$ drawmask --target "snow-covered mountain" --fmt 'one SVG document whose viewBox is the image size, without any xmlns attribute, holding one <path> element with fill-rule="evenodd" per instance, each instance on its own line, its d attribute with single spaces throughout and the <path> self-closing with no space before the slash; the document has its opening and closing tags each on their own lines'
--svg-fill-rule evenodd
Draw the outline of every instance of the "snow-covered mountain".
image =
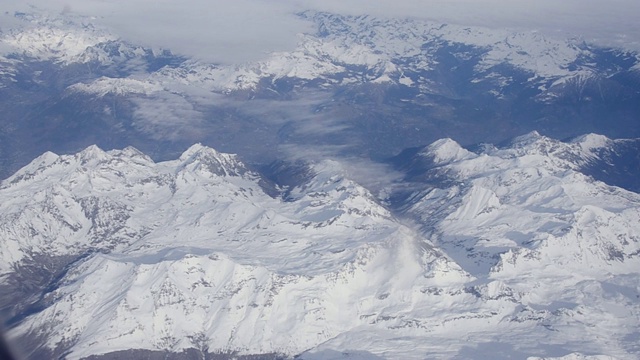
<svg viewBox="0 0 640 360">
<path fill-rule="evenodd" d="M 257 88 L 262 80 L 296 79 L 296 81 L 322 83 L 326 86 L 367 82 L 376 83 L 389 83 L 418 88 L 427 92 L 438 91 L 433 78 L 425 75 L 437 68 L 444 50 L 461 63 L 474 62 L 474 74 L 469 80 L 473 83 L 488 81 L 506 87 L 515 80 L 501 68 L 505 66 L 521 70 L 529 76 L 528 81 L 544 89 L 551 88 L 575 79 L 584 79 L 594 76 L 609 77 L 621 72 L 632 70 L 639 62 L 638 55 L 622 49 L 610 56 L 619 57 L 622 63 L 613 62 L 605 69 L 599 68 L 600 49 L 592 47 L 580 39 L 556 39 L 547 37 L 537 32 L 523 32 L 515 30 L 500 30 L 404 19 L 381 19 L 364 16 L 357 17 L 315 12 L 303 12 L 298 16 L 315 24 L 317 31 L 300 35 L 297 47 L 292 51 L 267 54 L 263 60 L 248 64 L 220 65 L 186 61 L 176 67 L 166 67 L 144 80 L 151 83 L 164 83 L 170 87 L 172 82 L 202 86 L 212 91 L 225 92 Z M 13 29 L 3 34 L 2 40 L 6 48 L 5 53 L 40 60 L 49 60 L 64 64 L 97 62 L 104 65 L 128 58 L 144 58 L 150 51 L 121 42 L 117 35 L 97 27 L 88 19 L 79 17 L 42 14 L 16 14 L 29 25 L 22 29 Z"/>
<path fill-rule="evenodd" d="M 31 13 L 4 14 L 22 25 L 0 31 L 0 107 L 4 116 L 0 118 L 0 177 L 5 178 L 43 152 L 74 153 L 93 143 L 109 150 L 133 145 L 157 160 L 174 158 L 195 142 L 240 155 L 252 163 L 268 163 L 293 147 L 314 144 L 320 153 L 330 146 L 375 158 L 387 158 L 406 148 L 429 143 L 447 136 L 461 143 L 498 142 L 534 130 L 555 138 L 564 138 L 595 131 L 613 138 L 640 136 L 636 114 L 640 113 L 639 54 L 620 48 L 602 48 L 578 39 L 569 39 L 511 29 L 500 30 L 418 20 L 350 16 L 308 11 L 297 16 L 311 25 L 309 31 L 298 35 L 298 44 L 292 50 L 265 54 L 263 59 L 243 64 L 214 64 L 178 56 L 167 49 L 149 49 L 126 41 L 94 19 L 67 14 L 48 14 L 33 8 Z"/>
<path fill-rule="evenodd" d="M 339 164 L 329 162 L 315 165 L 313 179 L 301 187 L 288 190 L 286 200 L 269 196 L 262 189 L 268 185 L 231 156 L 195 144 L 177 160 L 157 164 L 131 148 L 107 153 L 93 146 L 73 156 L 44 155 L 3 183 L 2 278 L 16 276 L 15 267 L 42 258 L 75 258 L 73 264 L 36 305 L 47 309 L 20 322 L 14 334 L 29 339 L 46 338 L 45 344 L 54 355 L 69 351 L 69 359 L 128 349 L 175 351 L 193 348 L 215 352 L 237 351 L 250 354 L 277 353 L 296 355 L 345 331 L 361 321 L 361 311 L 372 312 L 376 301 L 359 298 L 362 292 L 389 298 L 384 303 L 411 293 L 414 286 L 466 277 L 459 268 L 425 245 L 414 232 L 394 221 L 389 212 L 379 205 L 366 190 L 342 176 Z M 396 264 L 403 264 L 403 269 L 394 269 Z M 407 274 L 407 282 L 397 280 Z"/>
<path fill-rule="evenodd" d="M 412 194 L 403 211 L 416 217 L 436 242 L 464 268 L 468 267 L 473 274 L 484 273 L 501 278 L 504 271 L 516 271 L 521 277 L 525 270 L 513 267 L 522 266 L 530 271 L 529 262 L 538 263 L 546 257 L 549 264 L 543 269 L 556 277 L 564 271 L 587 274 L 591 269 L 596 274 L 632 271 L 638 254 L 639 239 L 632 224 L 638 217 L 637 194 L 606 185 L 580 172 L 583 166 L 597 156 L 597 150 L 612 141 L 594 134 L 581 137 L 570 143 L 564 143 L 532 133 L 515 139 L 507 148 L 484 147 L 477 153 L 466 150 L 450 139 L 438 141 L 414 156 L 428 164 L 420 171 L 412 175 L 415 179 L 432 185 L 423 191 Z M 632 260 L 628 268 L 622 265 L 626 260 Z"/>
<path fill-rule="evenodd" d="M 247 167 L 236 157 L 198 144 L 191 147 L 176 160 L 156 162 L 133 148 L 105 152 L 94 146 L 74 155 L 43 154 L 0 185 L 2 290 L 24 284 L 19 293 L 3 297 L 2 311 L 12 316 L 10 338 L 25 345 L 28 357 L 104 358 L 167 354 L 185 357 L 256 355 L 310 359 L 343 358 L 598 358 L 603 355 L 627 360 L 638 356 L 640 240 L 640 195 L 597 181 L 581 172 L 587 162 L 593 163 L 612 140 L 592 134 L 564 144 L 532 132 L 500 148 L 488 144 L 469 151 L 447 138 L 395 161 L 408 178 L 387 192 L 389 199 L 380 199 L 347 177 L 348 170 L 335 160 L 312 163 L 297 169 L 296 181 L 285 185 Z"/>
<path fill-rule="evenodd" d="M 49 14 L 33 8 L 31 13 L 3 14 L 20 26 L 0 29 L 0 174 L 0 279 L 0 311 L 11 336 L 29 358 L 247 357 L 320 359 L 343 358 L 421 359 L 425 358 L 634 359 L 640 355 L 640 270 L 640 140 L 614 140 L 591 131 L 615 138 L 640 136 L 640 61 L 637 53 L 620 48 L 602 48 L 586 42 L 511 29 L 500 30 L 418 20 L 350 16 L 308 11 L 296 15 L 312 25 L 292 50 L 266 54 L 262 60 L 240 64 L 213 64 L 130 43 L 92 19 L 70 14 Z M 386 159 L 406 149 L 387 167 L 380 163 L 369 169 L 370 159 Z M 355 178 L 378 184 L 375 189 L 362 186 Z"/>
</svg>

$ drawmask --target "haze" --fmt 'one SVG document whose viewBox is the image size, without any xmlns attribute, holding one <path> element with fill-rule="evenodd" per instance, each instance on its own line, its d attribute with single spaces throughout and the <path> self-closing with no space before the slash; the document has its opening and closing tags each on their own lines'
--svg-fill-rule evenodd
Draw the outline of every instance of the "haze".
<svg viewBox="0 0 640 360">
<path fill-rule="evenodd" d="M 151 47 L 167 48 L 177 53 L 207 61 L 226 63 L 240 63 L 260 59 L 268 52 L 290 50 L 296 46 L 296 34 L 313 31 L 312 26 L 296 17 L 295 13 L 309 9 L 343 14 L 422 18 L 440 22 L 491 27 L 503 27 L 540 31 L 550 36 L 577 37 L 599 44 L 640 50 L 640 28 L 637 19 L 640 14 L 640 3 L 636 0 L 611 0 L 606 2 L 593 0 L 548 0 L 536 1 L 482 0 L 315 0 L 297 1 L 237 0 L 231 1 L 211 0 L 159 1 L 131 0 L 34 0 L 26 3 L 20 0 L 4 0 L 0 6 L 0 10 L 7 15 L 33 6 L 57 12 L 68 12 L 97 17 L 95 21 L 109 28 L 127 40 Z M 6 15 L 0 26 L 5 29 L 13 25 Z"/>
</svg>

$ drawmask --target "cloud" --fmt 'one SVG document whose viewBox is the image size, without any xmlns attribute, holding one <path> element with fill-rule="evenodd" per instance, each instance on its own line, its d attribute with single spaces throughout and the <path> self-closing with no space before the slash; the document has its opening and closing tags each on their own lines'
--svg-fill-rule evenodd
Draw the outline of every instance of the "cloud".
<svg viewBox="0 0 640 360">
<path fill-rule="evenodd" d="M 131 98 L 136 107 L 134 113 L 133 126 L 139 131 L 156 140 L 166 140 L 170 141 L 185 140 L 190 140 L 190 142 L 202 141 L 203 114 L 194 107 L 195 106 L 180 95 L 167 92 L 158 92 L 152 97 L 139 97 Z"/>
<path fill-rule="evenodd" d="M 296 18 L 288 12 L 289 8 L 257 0 L 235 0 L 231 1 L 162 1 L 158 4 L 135 2 L 127 6 L 129 10 L 105 19 L 106 24 L 124 33 L 130 40 L 147 45 L 168 48 L 175 52 L 195 56 L 201 59 L 227 63 L 239 63 L 264 57 L 268 52 L 295 48 L 296 43 L 295 34 L 306 30 L 308 24 Z"/>
<path fill-rule="evenodd" d="M 540 0 L 536 1 L 508 0 L 233 0 L 156 0 L 29 0 L 3 0 L 0 9 L 3 13 L 27 9 L 32 5 L 60 13 L 75 13 L 97 17 L 96 21 L 113 29 L 115 33 L 128 40 L 151 47 L 167 48 L 178 53 L 213 62 L 238 63 L 261 59 L 267 52 L 291 50 L 296 46 L 296 33 L 312 31 L 311 25 L 297 18 L 294 13 L 308 9 L 355 15 L 368 14 L 376 16 L 408 17 L 460 24 L 504 28 L 535 29 L 546 33 L 579 36 L 607 45 L 620 45 L 640 49 L 640 27 L 636 17 L 640 12 L 640 2 L 636 0 Z M 9 26 L 7 22 L 3 18 L 3 27 Z"/>
<path fill-rule="evenodd" d="M 292 12 L 292 6 L 275 1 L 255 0 L 237 0 L 231 1 L 213 0 L 157 1 L 135 0 L 126 1 L 118 0 L 33 0 L 27 3 L 20 0 L 9 0 L 0 4 L 0 12 L 28 11 L 31 5 L 38 8 L 58 13 L 73 13 L 93 17 L 96 23 L 111 29 L 117 35 L 131 42 L 149 47 L 169 49 L 176 53 L 206 61 L 220 63 L 240 63 L 260 59 L 270 52 L 291 50 L 296 46 L 296 34 L 310 30 L 310 24 L 296 17 Z"/>
</svg>

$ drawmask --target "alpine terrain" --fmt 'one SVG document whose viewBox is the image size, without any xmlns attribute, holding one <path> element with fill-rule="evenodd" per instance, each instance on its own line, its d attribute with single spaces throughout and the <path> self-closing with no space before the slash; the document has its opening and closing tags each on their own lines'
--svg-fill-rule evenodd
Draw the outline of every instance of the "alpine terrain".
<svg viewBox="0 0 640 360">
<path fill-rule="evenodd" d="M 33 8 L 0 14 L 0 210 L 0 316 L 5 336 L 19 359 L 478 359 L 579 360 L 638 359 L 640 350 L 640 54 L 628 46 L 609 47 L 580 38 L 538 31 L 470 26 L 421 19 L 344 15 L 312 10 L 295 13 L 296 19 L 309 25 L 292 49 L 263 54 L 263 59 L 236 64 L 216 63 L 126 40 L 95 17 Z"/>
<path fill-rule="evenodd" d="M 272 354 L 279 357 L 326 358 L 353 356 L 391 358 L 467 357 L 485 352 L 493 357 L 558 357 L 574 354 L 633 358 L 638 352 L 640 241 L 640 195 L 596 180 L 580 172 L 585 163 L 597 161 L 598 149 L 613 141 L 593 134 L 563 143 L 531 133 L 502 148 L 485 145 L 473 153 L 447 138 L 394 162 L 406 171 L 409 185 L 389 190 L 393 205 L 381 203 L 371 193 L 348 178 L 348 172 L 336 161 L 276 166 L 270 173 L 296 173 L 298 183 L 282 187 L 263 174 L 250 170 L 234 156 L 195 144 L 177 160 L 156 163 L 133 148 L 105 152 L 94 146 L 74 155 L 44 154 L 2 183 L 2 237 L 3 309 L 10 319 L 12 341 L 26 345 L 27 357 L 116 358 L 140 356 L 140 351 L 182 354 L 186 358 L 201 356 Z M 389 207 L 413 222 L 402 222 L 389 211 Z"/>
<path fill-rule="evenodd" d="M 0 174 L 4 179 L 44 152 L 75 153 L 93 144 L 109 150 L 134 146 L 157 160 L 175 159 L 191 145 L 198 142 L 222 151 L 238 154 L 250 163 L 263 164 L 301 154 L 316 157 L 357 156 L 379 160 L 396 155 L 405 148 L 423 146 L 446 136 L 466 145 L 484 142 L 498 143 L 534 130 L 558 140 L 594 132 L 613 138 L 640 138 L 640 58 L 637 52 L 623 48 L 609 48 L 590 44 L 583 39 L 555 37 L 540 32 L 463 26 L 420 20 L 348 16 L 309 11 L 297 14 L 298 19 L 309 22 L 311 30 L 298 36 L 298 45 L 291 51 L 265 54 L 263 59 L 240 64 L 214 64 L 173 54 L 170 50 L 148 48 L 125 41 L 93 19 L 72 14 L 54 14 L 34 9 L 28 13 L 1 14 L 18 25 L 0 31 Z"/>
</svg>

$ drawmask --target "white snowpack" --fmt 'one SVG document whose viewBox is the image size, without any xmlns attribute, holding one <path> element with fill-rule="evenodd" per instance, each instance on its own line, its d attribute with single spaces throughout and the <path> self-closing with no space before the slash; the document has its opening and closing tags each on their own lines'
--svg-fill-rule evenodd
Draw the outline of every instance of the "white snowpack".
<svg viewBox="0 0 640 360">
<path fill-rule="evenodd" d="M 45 309 L 28 317 L 9 335 L 44 334 L 51 349 L 63 343 L 70 348 L 69 359 L 129 349 L 142 349 L 177 352 L 188 348 L 245 354 L 277 353 L 311 359 L 340 358 L 482 358 L 500 353 L 523 358 L 599 359 L 636 357 L 639 313 L 640 196 L 593 180 L 581 174 L 570 156 L 607 142 L 592 134 L 571 143 L 561 143 L 533 133 L 516 139 L 508 148 L 487 147 L 483 154 L 470 153 L 448 138 L 426 148 L 421 156 L 437 155 L 442 169 L 455 179 L 447 188 L 427 188 L 415 194 L 405 213 L 416 218 L 417 227 L 402 224 L 365 189 L 347 178 L 340 162 L 327 161 L 313 165 L 314 177 L 302 186 L 288 190 L 283 198 L 266 195 L 258 175 L 250 171 L 234 156 L 196 144 L 176 160 L 156 163 L 133 148 L 105 152 L 93 146 L 75 155 L 44 154 L 1 184 L 0 191 L 1 272 L 8 277 L 14 265 L 37 254 L 62 255 L 93 253 L 73 266 L 48 297 L 52 300 Z"/>
</svg>

